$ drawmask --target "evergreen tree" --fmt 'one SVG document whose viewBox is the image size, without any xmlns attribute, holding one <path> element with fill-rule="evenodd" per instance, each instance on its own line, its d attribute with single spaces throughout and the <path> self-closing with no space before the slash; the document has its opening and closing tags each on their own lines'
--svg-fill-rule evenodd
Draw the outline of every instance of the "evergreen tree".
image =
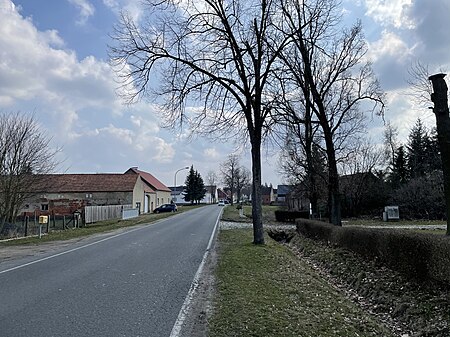
<svg viewBox="0 0 450 337">
<path fill-rule="evenodd" d="M 186 187 L 185 188 L 185 201 L 190 201 L 192 205 L 194 202 L 199 203 L 201 199 L 206 195 L 206 191 L 203 180 L 200 174 L 191 166 L 190 170 L 185 182 Z"/>
<path fill-rule="evenodd" d="M 422 122 L 419 118 L 411 129 L 408 140 L 407 149 L 408 150 L 407 157 L 408 169 L 410 174 L 410 178 L 413 179 L 421 177 L 425 175 L 427 171 L 426 159 L 427 155 L 427 148 L 426 150 L 428 136 L 426 127 L 424 126 Z"/>
<path fill-rule="evenodd" d="M 427 136 L 425 140 L 425 151 L 426 155 L 425 158 L 425 162 L 426 172 L 429 174 L 437 170 L 442 171 L 442 164 L 439 146 L 438 141 L 436 128 L 433 128 Z"/>
<path fill-rule="evenodd" d="M 394 188 L 396 188 L 400 186 L 408 181 L 408 171 L 406 158 L 404 148 L 405 147 L 401 146 L 395 151 L 394 163 L 390 177 L 391 183 Z"/>
<path fill-rule="evenodd" d="M 195 178 L 194 191 L 194 195 L 193 197 L 197 204 L 198 203 L 204 198 L 204 197 L 206 193 L 204 182 L 200 174 L 196 171 L 195 172 Z"/>
<path fill-rule="evenodd" d="M 408 168 L 410 172 L 410 178 L 413 179 L 426 176 L 437 170 L 441 170 L 442 168 L 436 130 L 434 128 L 430 133 L 419 118 L 411 130 L 409 136 L 407 150 L 408 148 Z"/>
</svg>

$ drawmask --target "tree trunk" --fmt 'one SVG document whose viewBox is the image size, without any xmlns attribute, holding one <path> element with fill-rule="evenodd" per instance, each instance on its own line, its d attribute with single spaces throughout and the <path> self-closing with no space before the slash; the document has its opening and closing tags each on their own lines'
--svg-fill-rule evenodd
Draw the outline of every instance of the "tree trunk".
<svg viewBox="0 0 450 337">
<path fill-rule="evenodd" d="M 329 222 L 337 226 L 342 226 L 341 217 L 341 205 L 339 183 L 339 176 L 338 172 L 334 146 L 331 134 L 324 130 L 324 134 L 326 143 L 326 148 L 328 164 L 328 174 L 329 178 L 328 185 L 328 202 L 329 218 Z"/>
<path fill-rule="evenodd" d="M 447 227 L 446 235 L 450 235 L 450 122 L 448 102 L 447 93 L 448 89 L 445 80 L 444 81 L 445 74 L 436 74 L 429 77 L 432 83 L 434 93 L 432 93 L 431 98 L 434 104 L 433 112 L 435 113 L 439 146 L 440 147 L 444 182 L 444 191 L 446 203 Z"/>
<path fill-rule="evenodd" d="M 265 244 L 262 217 L 262 209 L 261 172 L 261 135 L 256 134 L 251 135 L 252 157 L 252 172 L 253 176 L 252 191 L 252 214 L 253 224 L 254 244 Z"/>
</svg>

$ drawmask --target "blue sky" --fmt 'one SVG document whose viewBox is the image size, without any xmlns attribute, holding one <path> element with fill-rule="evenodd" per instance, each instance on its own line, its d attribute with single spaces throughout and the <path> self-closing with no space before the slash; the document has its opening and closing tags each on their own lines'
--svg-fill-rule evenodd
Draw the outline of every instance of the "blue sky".
<svg viewBox="0 0 450 337">
<path fill-rule="evenodd" d="M 168 185 L 172 185 L 175 171 L 179 168 L 192 165 L 205 177 L 208 171 L 219 172 L 220 164 L 237 146 L 198 138 L 191 142 L 160 127 L 156 106 L 143 101 L 131 106 L 125 106 L 115 94 L 116 85 L 115 76 L 108 64 L 107 48 L 114 24 L 121 9 L 128 10 L 137 21 L 141 18 L 144 10 L 139 0 L 0 0 L 0 111 L 32 113 L 48 135 L 52 137 L 54 146 L 62 146 L 60 171 L 75 173 L 123 172 L 133 165 L 152 173 Z M 434 117 L 430 111 L 416 106 L 408 95 L 407 70 L 412 62 L 419 60 L 430 65 L 432 71 L 450 69 L 450 2 L 446 0 L 343 0 L 343 13 L 348 21 L 362 20 L 369 48 L 368 57 L 372 60 L 375 72 L 388 96 L 388 108 L 386 119 L 399 128 L 401 140 L 406 137 L 412 125 L 419 116 L 429 125 L 433 125 Z M 276 153 L 270 152 L 263 159 L 263 182 L 279 184 L 284 181 L 278 172 Z M 381 121 L 375 118 L 369 125 L 369 136 L 376 141 L 380 138 L 383 128 Z M 249 153 L 243 150 L 242 164 L 250 168 Z M 178 182 L 184 181 L 185 174 L 181 171 L 177 176 Z"/>
</svg>

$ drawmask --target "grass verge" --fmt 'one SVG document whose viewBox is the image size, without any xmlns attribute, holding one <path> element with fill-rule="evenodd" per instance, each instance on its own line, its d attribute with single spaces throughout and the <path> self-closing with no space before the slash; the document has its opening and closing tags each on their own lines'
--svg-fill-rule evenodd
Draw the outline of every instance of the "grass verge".
<svg viewBox="0 0 450 337">
<path fill-rule="evenodd" d="M 111 231 L 123 228 L 130 227 L 142 224 L 147 224 L 181 213 L 185 212 L 197 207 L 202 207 L 200 206 L 191 206 L 187 207 L 179 207 L 178 212 L 172 213 L 158 213 L 160 214 L 149 213 L 141 215 L 136 218 L 126 220 L 116 219 L 98 222 L 93 224 L 89 224 L 85 227 L 63 230 L 51 231 L 47 234 L 43 235 L 40 239 L 36 236 L 7 241 L 0 242 L 0 247 L 23 245 L 28 245 L 32 244 L 35 245 L 48 242 L 67 240 Z"/>
<path fill-rule="evenodd" d="M 298 337 L 317 336 L 325 337 L 336 336 L 392 336 L 386 328 L 334 289 L 306 264 L 300 260 L 286 247 L 266 238 L 267 245 L 259 246 L 252 245 L 252 230 L 237 229 L 219 231 L 218 242 L 219 258 L 216 274 L 217 291 L 214 306 L 214 312 L 209 323 L 209 337 L 232 336 L 294 336 Z"/>
<path fill-rule="evenodd" d="M 243 213 L 245 217 L 240 217 L 239 212 L 236 205 L 227 205 L 224 209 L 222 216 L 222 221 L 245 222 L 252 223 L 252 207 L 244 205 L 243 208 Z M 262 205 L 262 215 L 264 224 L 274 223 L 276 222 L 275 215 L 275 210 L 277 210 L 281 207 L 277 206 Z"/>
<path fill-rule="evenodd" d="M 362 307 L 378 316 L 402 336 L 425 337 L 450 337 L 450 286 L 429 281 L 423 282 L 406 277 L 398 272 L 390 269 L 375 260 L 366 259 L 357 254 L 341 248 L 332 246 L 306 238 L 301 235 L 296 235 L 290 243 L 291 247 L 301 259 L 310 265 L 330 282 L 344 291 L 356 302 Z"/>
</svg>

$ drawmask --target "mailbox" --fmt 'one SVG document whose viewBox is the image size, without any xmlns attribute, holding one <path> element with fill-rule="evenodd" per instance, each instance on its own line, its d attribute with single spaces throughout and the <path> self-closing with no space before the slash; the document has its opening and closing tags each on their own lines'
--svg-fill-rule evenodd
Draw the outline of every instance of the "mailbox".
<svg viewBox="0 0 450 337">
<path fill-rule="evenodd" d="M 48 216 L 39 216 L 39 224 L 47 224 L 48 222 Z"/>
</svg>

